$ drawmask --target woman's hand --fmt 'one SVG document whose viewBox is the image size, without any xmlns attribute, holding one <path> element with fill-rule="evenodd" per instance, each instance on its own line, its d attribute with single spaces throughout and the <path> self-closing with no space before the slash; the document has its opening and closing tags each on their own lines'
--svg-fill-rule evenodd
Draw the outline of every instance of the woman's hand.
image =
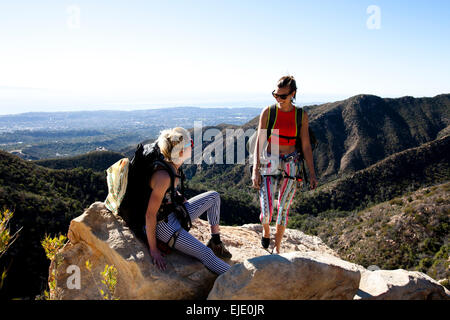
<svg viewBox="0 0 450 320">
<path fill-rule="evenodd" d="M 313 176 L 311 177 L 310 178 L 310 186 L 311 190 L 317 189 L 316 188 L 318 184 L 318 181 L 316 177 L 317 176 Z"/>
<path fill-rule="evenodd" d="M 261 175 L 258 169 L 254 169 L 253 171 L 252 178 L 252 187 L 256 189 L 260 189 L 261 185 Z"/>
<path fill-rule="evenodd" d="M 151 254 L 153 264 L 157 266 L 160 270 L 165 271 L 166 267 L 166 264 L 162 255 L 159 250 L 160 249 L 153 249 L 155 250 L 150 250 L 150 256 Z"/>
</svg>

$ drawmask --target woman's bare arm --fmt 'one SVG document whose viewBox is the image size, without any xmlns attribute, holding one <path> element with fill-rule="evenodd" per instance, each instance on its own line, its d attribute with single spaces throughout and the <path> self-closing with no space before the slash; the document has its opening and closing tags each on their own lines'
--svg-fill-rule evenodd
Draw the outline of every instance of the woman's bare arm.
<svg viewBox="0 0 450 320">
<path fill-rule="evenodd" d="M 265 108 L 261 113 L 259 120 L 257 135 L 255 145 L 253 162 L 252 183 L 252 187 L 258 189 L 260 188 L 261 178 L 259 170 L 260 164 L 260 159 L 262 150 L 260 148 L 260 141 L 267 141 L 267 133 L 266 126 L 268 114 L 268 108 Z"/>
<path fill-rule="evenodd" d="M 317 180 L 315 172 L 313 158 L 312 153 L 312 149 L 310 141 L 309 132 L 309 122 L 307 113 L 303 110 L 303 120 L 301 130 L 301 135 L 302 149 L 304 156 L 306 162 L 309 170 L 311 181 L 311 188 L 314 189 L 317 185 Z"/>
<path fill-rule="evenodd" d="M 165 194 L 170 185 L 170 177 L 167 172 L 159 170 L 154 173 L 150 182 L 150 187 L 152 188 L 152 192 L 149 200 L 145 218 L 146 220 L 146 230 L 148 243 L 150 248 L 150 252 L 152 256 L 156 260 L 156 262 L 161 269 L 165 268 L 164 262 L 157 261 L 160 255 L 157 246 L 156 235 L 157 213 L 162 203 Z"/>
<path fill-rule="evenodd" d="M 266 126 L 268 115 L 268 111 L 268 107 L 262 111 L 260 115 L 259 120 L 257 135 L 255 146 L 253 164 L 253 170 L 259 168 L 260 162 L 260 158 L 262 150 L 261 151 L 259 147 L 260 141 L 264 141 L 267 140 L 267 133 Z"/>
</svg>

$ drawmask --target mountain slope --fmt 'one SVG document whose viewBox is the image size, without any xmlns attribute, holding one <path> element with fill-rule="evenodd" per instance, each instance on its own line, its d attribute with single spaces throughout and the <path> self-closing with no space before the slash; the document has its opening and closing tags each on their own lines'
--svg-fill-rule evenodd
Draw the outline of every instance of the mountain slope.
<svg viewBox="0 0 450 320">
<path fill-rule="evenodd" d="M 317 235 L 343 258 L 352 262 L 366 266 L 375 265 L 383 269 L 393 269 L 400 268 L 423 271 L 436 280 L 446 278 L 450 280 L 449 258 L 450 248 L 449 238 L 450 226 L 450 182 L 429 187 L 418 189 L 386 202 L 373 206 L 361 211 L 356 211 L 349 213 L 327 212 L 314 217 L 304 215 L 301 230 L 310 234 Z"/>
<path fill-rule="evenodd" d="M 289 214 L 290 228 L 302 228 L 302 215 L 316 215 L 322 212 L 362 210 L 368 206 L 388 200 L 419 188 L 445 182 L 450 180 L 450 135 L 427 143 L 419 147 L 408 149 L 390 156 L 369 167 L 320 186 L 314 191 L 299 192 L 293 201 Z M 189 182 L 189 187 L 195 190 L 202 190 L 215 189 L 224 196 L 242 199 L 247 211 L 240 210 L 238 203 L 233 213 L 225 213 L 233 217 L 249 217 L 247 223 L 253 222 L 259 211 L 259 199 L 258 192 L 250 187 L 250 173 L 247 167 L 243 165 L 228 165 L 217 165 L 213 170 L 199 171 Z M 238 222 L 227 218 L 227 223 L 233 224 Z M 253 212 L 249 216 L 247 212 Z"/>
<path fill-rule="evenodd" d="M 418 188 L 445 182 L 450 180 L 450 135 L 431 142 L 426 143 L 419 147 L 408 149 L 390 156 L 367 168 L 324 185 L 313 192 L 309 192 L 300 199 L 296 199 L 292 206 L 293 212 L 315 214 L 329 210 L 338 210 L 349 211 L 364 208 L 371 204 L 386 201 Z"/>
<path fill-rule="evenodd" d="M 359 95 L 343 101 L 311 108 L 310 114 L 311 126 L 315 131 L 320 144 L 316 153 L 318 174 L 324 178 L 336 175 L 344 175 L 365 168 L 390 155 L 412 147 L 416 147 L 426 142 L 436 139 L 441 131 L 447 128 L 450 124 L 450 95 L 443 95 L 432 98 L 418 98 L 406 97 L 395 99 L 384 99 L 376 96 L 366 95 Z"/>
<path fill-rule="evenodd" d="M 315 169 L 321 183 L 361 170 L 391 155 L 436 139 L 445 136 L 450 130 L 450 94 L 428 98 L 418 98 L 406 97 L 394 99 L 385 98 L 369 95 L 358 95 L 342 101 L 313 106 L 304 107 L 310 118 L 310 126 L 314 131 L 319 143 L 314 153 Z M 203 165 L 198 177 L 199 181 L 208 181 L 203 176 L 214 176 L 235 170 L 233 165 Z M 258 116 L 239 128 L 244 130 L 257 128 Z M 250 184 L 250 178 L 246 168 L 242 174 L 243 184 Z M 224 140 L 223 146 L 224 154 L 231 143 Z M 226 137 L 225 130 L 221 129 L 222 137 Z M 213 141 L 210 148 L 218 143 Z M 236 151 L 236 142 L 233 143 Z"/>
<path fill-rule="evenodd" d="M 12 234 L 21 227 L 23 227 L 17 239 L 0 261 L 0 270 L 8 268 L 8 274 L 3 288 L 0 292 L 0 297 L 13 297 L 32 296 L 40 293 L 45 289 L 48 273 L 48 262 L 40 242 L 46 234 L 66 233 L 70 221 L 80 213 L 86 207 L 98 200 L 102 201 L 106 198 L 107 192 L 106 178 L 104 173 L 96 173 L 91 169 L 55 170 L 42 167 L 0 150 L 0 207 L 10 209 L 15 212 L 10 225 Z"/>
<path fill-rule="evenodd" d="M 95 171 L 103 171 L 113 164 L 117 161 L 125 157 L 123 154 L 115 152 L 107 151 L 94 151 L 86 154 L 81 155 L 73 157 L 68 157 L 52 159 L 40 160 L 34 161 L 35 164 L 45 167 L 55 169 L 73 169 L 78 167 L 89 168 Z"/>
</svg>

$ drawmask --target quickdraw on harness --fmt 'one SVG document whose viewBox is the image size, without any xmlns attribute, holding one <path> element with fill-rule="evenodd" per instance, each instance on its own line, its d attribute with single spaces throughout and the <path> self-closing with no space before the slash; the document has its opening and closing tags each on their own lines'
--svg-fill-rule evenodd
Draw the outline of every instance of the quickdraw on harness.
<svg viewBox="0 0 450 320">
<path fill-rule="evenodd" d="M 274 176 L 280 178 L 285 178 L 297 181 L 297 182 L 301 182 L 304 180 L 303 179 L 302 175 L 298 174 L 296 176 L 292 176 L 287 173 L 286 170 L 285 170 L 281 168 L 277 168 L 279 169 L 275 171 L 280 171 L 282 172 L 272 173 L 261 173 L 261 177 L 268 176 Z M 303 168 L 303 176 L 305 176 L 305 180 L 306 180 L 305 169 L 303 160 L 302 160 L 299 155 L 296 151 L 292 153 L 285 156 L 280 156 L 280 159 L 284 161 L 290 161 L 294 159 L 296 159 L 302 162 Z"/>
<path fill-rule="evenodd" d="M 291 176 L 283 169 L 281 173 L 271 174 L 261 174 L 262 177 L 268 176 L 272 176 L 286 178 L 297 181 L 298 182 L 302 182 L 303 180 L 303 178 L 302 177 L 297 175 L 295 176 Z"/>
</svg>

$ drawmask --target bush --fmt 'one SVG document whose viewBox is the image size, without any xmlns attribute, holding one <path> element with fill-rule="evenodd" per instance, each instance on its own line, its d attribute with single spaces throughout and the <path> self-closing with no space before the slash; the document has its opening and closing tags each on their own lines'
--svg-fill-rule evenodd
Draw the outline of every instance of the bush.
<svg viewBox="0 0 450 320">
<path fill-rule="evenodd" d="M 403 200 L 399 198 L 395 198 L 393 199 L 388 202 L 392 205 L 401 205 L 399 206 L 403 205 Z"/>
</svg>

